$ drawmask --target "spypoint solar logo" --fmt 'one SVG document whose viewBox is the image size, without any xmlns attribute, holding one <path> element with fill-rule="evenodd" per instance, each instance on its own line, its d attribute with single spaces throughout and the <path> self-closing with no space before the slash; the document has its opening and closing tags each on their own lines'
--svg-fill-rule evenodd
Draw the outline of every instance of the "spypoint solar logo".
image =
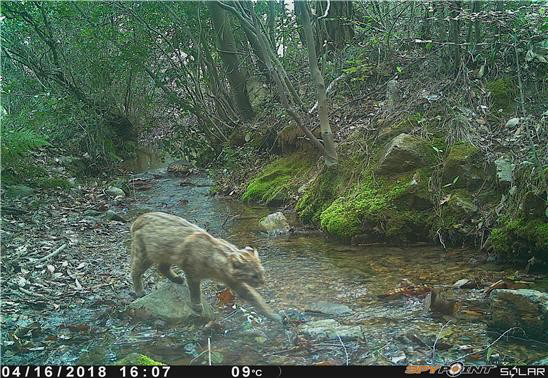
<svg viewBox="0 0 548 378">
<path fill-rule="evenodd" d="M 462 374 L 464 375 L 471 374 L 489 374 L 492 369 L 497 367 L 493 365 L 483 366 L 469 366 L 465 365 L 460 362 L 456 362 L 452 364 L 447 366 L 427 366 L 429 365 L 421 366 L 412 366 L 414 365 L 407 366 L 405 373 L 408 374 L 421 374 L 427 372 L 431 374 L 445 374 L 450 377 L 456 377 Z"/>
<path fill-rule="evenodd" d="M 456 362 L 451 365 L 450 365 L 448 370 L 446 371 L 445 371 L 447 375 L 451 377 L 455 377 L 459 375 L 463 372 L 464 368 L 464 366 L 463 364 L 459 362 Z"/>
</svg>

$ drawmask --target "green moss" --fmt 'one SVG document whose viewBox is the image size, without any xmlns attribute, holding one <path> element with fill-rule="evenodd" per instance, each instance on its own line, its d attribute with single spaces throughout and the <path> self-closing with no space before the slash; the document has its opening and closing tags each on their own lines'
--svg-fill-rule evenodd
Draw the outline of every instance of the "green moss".
<svg viewBox="0 0 548 378">
<path fill-rule="evenodd" d="M 320 227 L 329 234 L 342 239 L 349 239 L 355 235 L 375 229 L 384 237 L 405 239 L 420 229 L 424 229 L 425 217 L 419 211 L 401 209 L 399 198 L 406 194 L 413 185 L 413 174 L 407 174 L 394 178 L 375 181 L 371 175 L 365 179 L 362 183 L 352 194 L 341 197 L 336 200 L 320 214 Z"/>
<path fill-rule="evenodd" d="M 312 164 L 311 160 L 303 154 L 296 153 L 276 160 L 267 165 L 249 184 L 245 192 L 241 198 L 245 201 L 254 201 L 261 202 L 271 205 L 284 203 L 291 199 L 292 196 L 298 187 L 307 176 Z"/>
<path fill-rule="evenodd" d="M 515 84 L 511 79 L 507 78 L 500 78 L 489 82 L 485 85 L 491 94 L 491 98 L 496 111 L 497 110 L 502 109 L 504 113 L 508 113 L 512 111 L 514 107 L 514 100 L 517 93 L 517 88 Z"/>
<path fill-rule="evenodd" d="M 40 177 L 42 178 L 37 178 L 35 182 L 36 186 L 43 188 L 50 189 L 54 188 L 69 189 L 73 187 L 73 185 L 66 179 L 58 177 Z"/>
<path fill-rule="evenodd" d="M 302 221 L 307 223 L 320 224 L 320 215 L 334 200 L 339 187 L 342 182 L 342 175 L 340 171 L 337 167 L 329 168 L 325 167 L 324 169 L 305 192 L 298 201 L 296 205 L 296 210 Z"/>
<path fill-rule="evenodd" d="M 444 162 L 443 173 L 443 184 L 452 186 L 450 188 L 465 188 L 473 190 L 479 188 L 485 180 L 491 180 L 494 176 L 494 171 L 488 168 L 490 167 L 485 168 L 480 149 L 468 143 L 459 143 L 450 147 L 448 155 Z"/>
<path fill-rule="evenodd" d="M 385 141 L 398 135 L 405 132 L 409 132 L 416 128 L 420 123 L 424 121 L 424 116 L 419 112 L 418 112 L 407 116 L 407 117 L 392 124 L 384 127 L 380 130 L 379 134 L 379 138 L 381 141 Z"/>
<path fill-rule="evenodd" d="M 475 157 L 480 151 L 478 148 L 468 143 L 459 143 L 452 146 L 451 147 L 447 158 L 447 162 L 457 162 L 468 161 L 475 158 Z"/>
<path fill-rule="evenodd" d="M 502 257 L 510 261 L 525 261 L 532 257 L 536 257 L 544 261 L 548 261 L 548 223 L 541 219 L 527 221 L 521 218 L 503 221 L 499 227 L 493 229 L 490 235 L 489 240 L 492 250 Z"/>
<path fill-rule="evenodd" d="M 154 360 L 144 355 L 136 353 L 132 353 L 124 358 L 119 360 L 114 363 L 116 365 L 128 365 L 149 366 L 161 366 L 166 364 Z"/>
</svg>

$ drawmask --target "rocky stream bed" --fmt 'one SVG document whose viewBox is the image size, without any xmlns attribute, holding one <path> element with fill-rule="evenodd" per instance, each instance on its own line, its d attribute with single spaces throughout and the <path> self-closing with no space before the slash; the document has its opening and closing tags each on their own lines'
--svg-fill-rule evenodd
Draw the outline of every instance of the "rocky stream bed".
<svg viewBox="0 0 548 378">
<path fill-rule="evenodd" d="M 431 246 L 390 247 L 385 245 L 351 246 L 327 240 L 321 233 L 305 230 L 289 215 L 292 231 L 275 236 L 265 233 L 259 221 L 274 210 L 263 206 L 243 204 L 235 199 L 214 197 L 208 193 L 212 183 L 205 174 L 195 174 L 185 178 L 169 175 L 164 167 L 131 177 L 129 195 L 107 190 L 99 185 L 73 189 L 70 193 L 27 193 L 18 197 L 2 215 L 2 244 L 1 357 L 4 364 L 112 364 L 135 352 L 168 364 L 207 364 L 210 350 L 212 364 L 363 364 L 396 365 L 452 362 L 459 359 L 468 364 L 506 364 L 537 363 L 548 354 L 548 311 L 547 280 L 545 276 L 524 273 L 489 262 L 476 252 L 463 249 L 444 250 Z M 185 287 L 168 283 L 152 269 L 145 274 L 145 291 L 150 294 L 139 301 L 154 303 L 147 309 L 135 305 L 129 275 L 129 224 L 136 216 L 146 211 L 163 211 L 179 215 L 240 246 L 251 245 L 258 249 L 267 273 L 267 284 L 258 290 L 276 310 L 286 315 L 287 321 L 284 327 L 256 314 L 252 307 L 211 281 L 203 285 L 204 297 L 210 307 L 210 318 L 204 318 L 184 309 Z M 434 287 L 438 297 L 431 297 Z"/>
</svg>

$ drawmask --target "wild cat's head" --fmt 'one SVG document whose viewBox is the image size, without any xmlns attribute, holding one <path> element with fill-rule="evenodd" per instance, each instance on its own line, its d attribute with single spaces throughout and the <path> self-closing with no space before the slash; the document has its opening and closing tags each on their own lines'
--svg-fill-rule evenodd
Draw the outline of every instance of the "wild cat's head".
<svg viewBox="0 0 548 378">
<path fill-rule="evenodd" d="M 254 287 L 262 286 L 265 282 L 264 275 L 265 271 L 261 263 L 257 250 L 251 247 L 245 247 L 230 255 L 230 261 L 233 268 L 232 272 L 233 278 L 239 281 L 244 282 Z"/>
</svg>

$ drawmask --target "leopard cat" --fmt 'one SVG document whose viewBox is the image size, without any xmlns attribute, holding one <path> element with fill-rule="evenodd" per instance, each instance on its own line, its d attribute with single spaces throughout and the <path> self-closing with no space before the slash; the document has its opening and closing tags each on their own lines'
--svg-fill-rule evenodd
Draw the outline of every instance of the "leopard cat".
<svg viewBox="0 0 548 378">
<path fill-rule="evenodd" d="M 132 243 L 131 252 L 132 259 L 131 266 L 131 274 L 136 295 L 143 296 L 142 275 L 152 264 L 157 265 L 159 272 L 173 282 L 180 284 L 184 283 L 184 279 L 173 272 L 171 265 L 179 266 L 184 272 L 189 290 L 193 309 L 198 312 L 202 312 L 200 289 L 201 280 L 210 279 L 224 283 L 238 295 L 250 303 L 258 310 L 269 318 L 279 322 L 283 321 L 281 316 L 275 313 L 262 297 L 254 288 L 264 284 L 264 270 L 256 249 L 249 247 L 239 249 L 234 245 L 222 239 L 216 238 L 200 227 L 178 216 L 160 212 L 151 212 L 139 216 L 131 226 Z"/>
<path fill-rule="evenodd" d="M 191 173 L 193 169 L 192 164 L 187 161 L 183 160 L 178 160 L 169 164 L 167 168 L 167 172 L 174 175 L 179 176 L 186 176 Z"/>
</svg>

